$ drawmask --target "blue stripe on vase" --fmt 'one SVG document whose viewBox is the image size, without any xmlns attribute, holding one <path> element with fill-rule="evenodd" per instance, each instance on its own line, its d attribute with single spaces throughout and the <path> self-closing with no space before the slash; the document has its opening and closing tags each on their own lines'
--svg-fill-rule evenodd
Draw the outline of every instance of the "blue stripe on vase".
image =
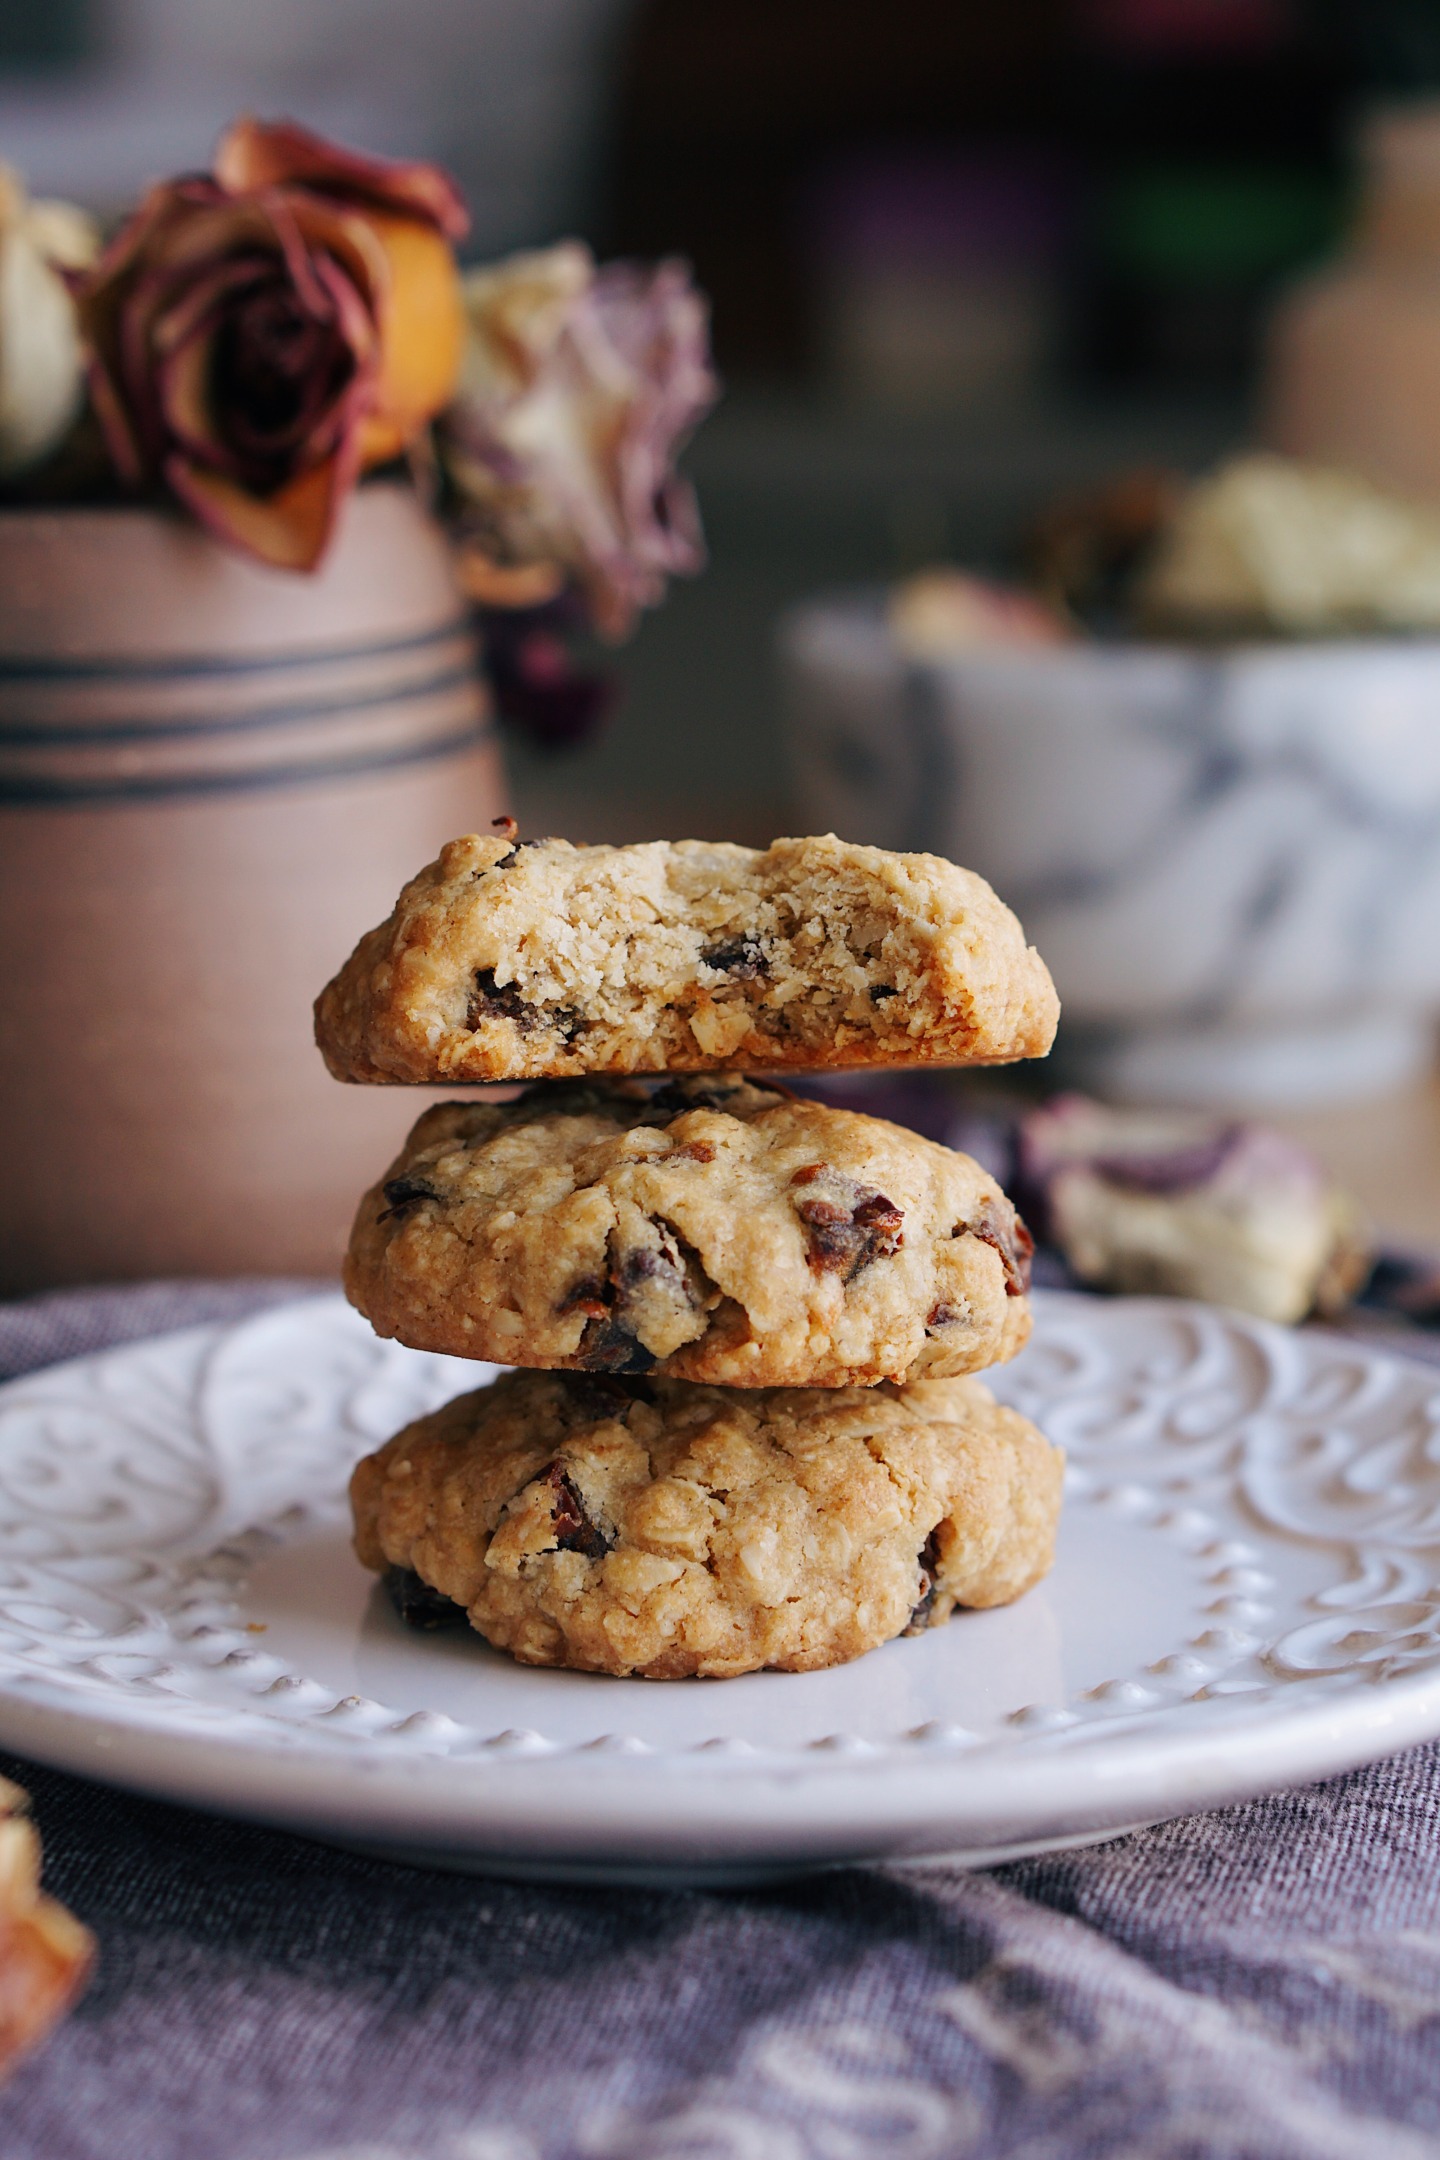
<svg viewBox="0 0 1440 2160">
<path fill-rule="evenodd" d="M 462 635 L 474 635 L 470 617 L 460 615 L 433 629 L 393 639 L 358 645 L 301 648 L 268 653 L 144 659 L 121 657 L 73 660 L 0 654 L 0 682 L 96 681 L 111 678 L 128 681 L 165 681 L 240 676 L 322 665 L 348 664 L 419 649 Z"/>
<path fill-rule="evenodd" d="M 276 788 L 351 777 L 433 761 L 479 746 L 495 736 L 494 724 L 470 721 L 461 729 L 417 746 L 345 759 L 311 761 L 218 773 L 119 778 L 113 781 L 64 782 L 47 779 L 0 778 L 0 807 L 49 809 L 148 800 L 177 799 Z"/>
<path fill-rule="evenodd" d="M 384 689 L 298 703 L 254 708 L 241 713 L 213 716 L 185 715 L 148 722 L 126 722 L 111 726 L 93 723 L 46 725 L 0 722 L 0 747 L 99 746 L 172 737 L 203 736 L 345 716 L 430 697 L 466 684 L 479 684 L 476 666 L 465 664 L 422 678 L 402 682 Z"/>
</svg>

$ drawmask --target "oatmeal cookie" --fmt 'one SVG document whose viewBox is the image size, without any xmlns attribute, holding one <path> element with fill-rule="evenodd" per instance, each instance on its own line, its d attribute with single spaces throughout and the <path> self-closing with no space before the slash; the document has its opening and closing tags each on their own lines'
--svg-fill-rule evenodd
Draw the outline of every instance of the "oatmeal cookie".
<svg viewBox="0 0 1440 2160">
<path fill-rule="evenodd" d="M 389 920 L 367 934 L 316 1003 L 316 1038 L 335 1077 L 356 1082 L 442 1083 L 692 1070 L 994 1063 L 1044 1055 L 1053 1038 L 1059 1006 L 1048 973 L 1015 919 L 982 879 L 939 858 L 846 844 L 833 837 L 779 840 L 766 850 L 697 842 L 575 847 L 563 840 L 468 835 L 454 841 L 404 889 Z"/>
<path fill-rule="evenodd" d="M 650 1372 L 731 1387 L 839 1386 L 974 1372 L 1013 1355 L 1027 1338 L 1029 1237 L 998 1184 L 971 1159 L 882 1120 L 798 1098 L 774 1086 L 720 1074 L 676 1078 L 653 1092 L 636 1080 L 542 1083 L 512 1103 L 443 1103 L 424 1112 L 385 1178 L 362 1199 L 346 1257 L 345 1291 L 378 1332 L 416 1347 L 512 1364 L 597 1371 Z"/>
<path fill-rule="evenodd" d="M 426 1625 L 444 1615 L 444 1599 L 489 1641 L 524 1663 L 661 1679 L 826 1667 L 948 1618 L 957 1605 L 988 1607 L 1016 1599 L 1050 1568 L 1060 1502 L 1062 1456 L 1032 1426 L 970 1378 L 867 1389 L 734 1391 L 675 1381 L 527 1372 L 511 1374 L 410 1425 L 356 1468 L 351 1485 L 357 1551 Z"/>
</svg>

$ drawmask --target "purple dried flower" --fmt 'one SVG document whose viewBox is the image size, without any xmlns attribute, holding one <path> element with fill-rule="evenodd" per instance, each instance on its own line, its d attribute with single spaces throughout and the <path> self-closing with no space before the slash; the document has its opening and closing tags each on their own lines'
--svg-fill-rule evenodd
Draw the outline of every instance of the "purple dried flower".
<svg viewBox="0 0 1440 2160">
<path fill-rule="evenodd" d="M 461 506 L 460 535 L 476 596 L 489 600 L 510 574 L 533 569 L 579 585 L 594 626 L 609 639 L 625 637 L 639 612 L 662 599 L 667 578 L 702 568 L 705 554 L 693 492 L 674 470 L 677 452 L 718 394 L 709 354 L 707 309 L 684 266 L 673 260 L 649 267 L 619 262 L 597 269 L 587 248 L 574 241 L 470 273 L 464 284 L 469 333 L 457 396 L 441 420 L 440 445 L 446 472 Z"/>
</svg>

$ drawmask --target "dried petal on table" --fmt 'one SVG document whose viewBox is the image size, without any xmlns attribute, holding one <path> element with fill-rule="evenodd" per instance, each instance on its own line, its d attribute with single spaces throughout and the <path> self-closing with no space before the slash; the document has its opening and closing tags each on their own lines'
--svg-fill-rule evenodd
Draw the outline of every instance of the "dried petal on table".
<svg viewBox="0 0 1440 2160">
<path fill-rule="evenodd" d="M 0 2077 L 7 2075 L 20 2058 L 32 2050 L 62 2018 L 87 1981 L 95 1957 L 94 1937 L 59 1903 L 40 1890 L 41 1847 L 37 1831 L 23 1813 L 27 1798 L 19 1788 L 0 1779 Z"/>
</svg>

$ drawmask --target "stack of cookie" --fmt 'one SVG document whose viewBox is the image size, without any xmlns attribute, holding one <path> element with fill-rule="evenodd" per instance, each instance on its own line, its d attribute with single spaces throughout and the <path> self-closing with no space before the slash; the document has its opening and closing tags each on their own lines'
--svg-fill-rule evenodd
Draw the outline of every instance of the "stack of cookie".
<svg viewBox="0 0 1440 2160">
<path fill-rule="evenodd" d="M 1059 1506 L 1059 1452 L 970 1376 L 1016 1353 L 1028 1334 L 1028 1236 L 996 1182 L 971 1159 L 878 1119 L 797 1097 L 769 1076 L 827 1068 L 1003 1062 L 1046 1052 L 1058 1013 L 1049 974 L 984 881 L 947 863 L 820 839 L 780 841 L 765 852 L 700 842 L 604 848 L 517 839 L 508 821 L 498 836 L 460 838 L 412 881 L 317 1001 L 317 1039 L 336 1077 L 368 1083 L 525 1082 L 508 1100 L 480 1095 L 428 1109 L 357 1215 L 346 1266 L 346 1292 L 379 1332 L 413 1346 L 522 1368 L 406 1428 L 355 1471 L 356 1549 L 420 1624 L 456 1617 L 523 1662 L 660 1678 L 825 1667 L 970 1607 L 1012 1600 L 1048 1569 Z"/>
</svg>

